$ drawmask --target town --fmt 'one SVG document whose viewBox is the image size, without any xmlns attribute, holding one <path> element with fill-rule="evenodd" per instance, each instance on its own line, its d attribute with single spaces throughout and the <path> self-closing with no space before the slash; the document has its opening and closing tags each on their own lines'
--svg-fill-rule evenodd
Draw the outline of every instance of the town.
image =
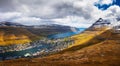
<svg viewBox="0 0 120 66">
<path fill-rule="evenodd" d="M 39 40 L 24 44 L 15 44 L 7 46 L 0 46 L 0 53 L 1 57 L 0 55 L 0 60 L 14 59 L 17 58 L 26 57 L 30 56 L 28 57 L 36 57 L 37 56 L 42 57 L 50 54 L 59 52 L 59 51 L 63 50 L 68 47 L 70 47 L 68 46 L 74 44 L 74 40 L 73 40 L 70 38 L 55 39 L 49 39 L 45 38 L 40 40 Z M 15 56 L 14 53 L 16 52 L 20 52 L 23 54 L 19 55 L 19 54 Z M 5 56 L 5 53 L 9 54 L 12 53 L 14 54 L 11 56 Z"/>
</svg>

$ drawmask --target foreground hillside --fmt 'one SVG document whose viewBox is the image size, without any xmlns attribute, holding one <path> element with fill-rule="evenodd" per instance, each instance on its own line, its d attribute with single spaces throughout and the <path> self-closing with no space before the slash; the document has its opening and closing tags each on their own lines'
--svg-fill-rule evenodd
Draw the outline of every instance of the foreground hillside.
<svg viewBox="0 0 120 66">
<path fill-rule="evenodd" d="M 22 44 L 28 42 L 29 42 L 38 38 L 39 37 L 35 37 L 37 36 L 35 35 L 23 28 L 15 27 L 0 27 L 0 45 L 4 45 L 15 44 Z"/>
<path fill-rule="evenodd" d="M 120 52 L 119 54 L 120 48 L 120 34 L 116 34 L 111 32 L 111 30 L 94 31 L 88 30 L 86 31 L 81 34 L 79 34 L 72 37 L 76 40 L 74 45 L 73 45 L 61 52 L 47 57 L 41 58 L 25 59 L 10 60 L 6 61 L 0 63 L 2 66 L 2 64 L 6 64 L 8 66 L 12 66 L 10 65 L 17 66 L 27 65 L 30 66 L 120 66 Z"/>
</svg>

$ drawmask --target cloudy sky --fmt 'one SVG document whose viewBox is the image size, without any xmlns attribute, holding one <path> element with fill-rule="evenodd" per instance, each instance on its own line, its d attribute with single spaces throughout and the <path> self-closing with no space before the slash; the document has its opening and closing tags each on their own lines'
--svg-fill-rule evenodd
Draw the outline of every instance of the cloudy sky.
<svg viewBox="0 0 120 66">
<path fill-rule="evenodd" d="M 102 17 L 102 18 L 113 17 L 119 17 L 120 15 L 120 1 L 118 0 L 0 0 L 0 22 L 7 21 L 11 22 L 15 22 L 27 25 L 33 25 L 50 24 L 56 24 L 67 25 L 77 27 L 88 27 L 93 23 L 99 18 Z"/>
</svg>

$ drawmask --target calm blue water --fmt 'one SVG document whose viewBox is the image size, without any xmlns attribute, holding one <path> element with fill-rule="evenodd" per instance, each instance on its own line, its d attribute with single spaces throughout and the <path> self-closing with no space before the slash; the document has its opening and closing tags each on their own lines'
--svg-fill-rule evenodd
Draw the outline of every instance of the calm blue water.
<svg viewBox="0 0 120 66">
<path fill-rule="evenodd" d="M 41 44 L 41 46 L 36 47 L 24 50 L 20 51 L 15 51 L 3 53 L 0 53 L 0 60 L 1 58 L 12 57 L 16 57 L 16 58 L 20 56 L 22 56 L 22 57 L 27 53 L 36 53 L 37 51 L 41 51 L 38 49 L 42 49 L 41 50 L 45 48 L 49 49 L 50 47 L 51 49 L 51 46 L 47 44 Z M 63 38 L 67 37 L 80 33 L 85 30 L 85 28 L 84 28 L 77 29 L 77 32 L 69 32 L 60 34 L 50 35 L 47 37 L 51 39 L 52 38 L 57 38 L 55 39 L 59 38 Z"/>
<path fill-rule="evenodd" d="M 76 32 L 68 32 L 59 34 L 51 35 L 48 36 L 49 39 L 55 39 L 62 38 L 69 37 L 73 35 L 78 34 L 85 30 L 85 28 L 78 28 Z"/>
</svg>

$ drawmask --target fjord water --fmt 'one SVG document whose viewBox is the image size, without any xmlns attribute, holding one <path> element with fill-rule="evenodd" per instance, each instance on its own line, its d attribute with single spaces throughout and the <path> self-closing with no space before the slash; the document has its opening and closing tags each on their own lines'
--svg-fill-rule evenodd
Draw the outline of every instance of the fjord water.
<svg viewBox="0 0 120 66">
<path fill-rule="evenodd" d="M 62 38 L 69 37 L 73 35 L 78 34 L 85 30 L 85 28 L 77 28 L 76 30 L 78 31 L 73 32 L 69 32 L 57 34 L 51 35 L 48 36 L 49 39 L 55 39 Z"/>
<path fill-rule="evenodd" d="M 2 53 L 0 53 L 0 60 L 5 59 L 8 57 L 9 57 L 9 59 L 17 58 L 22 57 L 24 57 L 25 54 L 30 53 L 31 54 L 32 53 L 36 53 L 38 51 L 44 50 L 46 47 L 49 51 L 50 48 L 52 48 L 50 44 L 39 44 L 41 45 L 33 48 L 32 48 L 24 50 L 18 51 L 14 51 Z M 78 28 L 76 32 L 70 32 L 57 34 L 53 35 L 49 35 L 48 38 L 53 39 L 54 38 L 55 39 L 62 38 L 69 37 L 73 35 L 78 34 L 84 31 L 86 29 L 84 28 L 79 28 L 79 30 Z M 13 58 L 10 58 L 11 57 Z"/>
</svg>

